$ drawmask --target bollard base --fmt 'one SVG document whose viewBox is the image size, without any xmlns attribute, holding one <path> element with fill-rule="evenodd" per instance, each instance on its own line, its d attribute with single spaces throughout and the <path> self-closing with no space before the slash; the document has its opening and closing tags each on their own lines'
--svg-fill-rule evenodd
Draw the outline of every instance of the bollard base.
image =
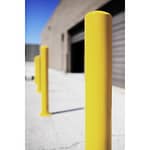
<svg viewBox="0 0 150 150">
<path fill-rule="evenodd" d="M 50 117 L 52 114 L 48 112 L 45 113 L 41 112 L 40 115 L 42 117 Z"/>
</svg>

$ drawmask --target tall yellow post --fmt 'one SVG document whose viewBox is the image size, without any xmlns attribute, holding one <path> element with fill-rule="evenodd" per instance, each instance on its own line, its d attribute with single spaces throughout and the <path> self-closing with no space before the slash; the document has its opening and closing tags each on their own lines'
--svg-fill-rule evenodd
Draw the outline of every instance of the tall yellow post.
<svg viewBox="0 0 150 150">
<path fill-rule="evenodd" d="M 86 145 L 86 150 L 111 150 L 111 135 L 112 137 L 111 128 L 111 105 L 112 77 L 112 18 L 110 14 L 106 12 L 100 11 L 93 11 L 88 13 L 85 17 L 85 71 L 86 93 L 86 142 L 85 147 Z"/>
<path fill-rule="evenodd" d="M 48 110 L 48 47 L 46 46 L 41 46 L 40 49 L 41 67 L 41 89 L 42 103 L 41 101 L 42 105 L 42 109 L 40 115 L 43 116 L 49 116 L 50 114 Z"/>
<path fill-rule="evenodd" d="M 41 74 L 40 69 L 41 71 L 40 62 L 41 64 L 40 60 L 40 56 L 35 56 L 34 60 L 35 68 L 35 79 L 34 79 L 37 86 L 37 92 L 41 92 Z"/>
</svg>

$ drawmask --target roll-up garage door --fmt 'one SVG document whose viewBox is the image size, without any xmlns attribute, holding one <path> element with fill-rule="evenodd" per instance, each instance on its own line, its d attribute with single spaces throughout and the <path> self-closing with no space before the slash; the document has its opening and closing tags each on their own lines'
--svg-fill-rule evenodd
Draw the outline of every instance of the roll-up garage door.
<svg viewBox="0 0 150 150">
<path fill-rule="evenodd" d="M 112 79 L 113 85 L 115 85 L 124 88 L 125 86 L 125 17 L 124 12 L 118 14 L 114 16 L 113 15 L 112 28 Z"/>
<path fill-rule="evenodd" d="M 125 86 L 125 16 L 123 11 L 113 16 L 112 21 L 112 84 L 119 87 L 124 88 Z M 80 42 L 80 44 L 84 44 L 84 43 L 80 41 L 83 41 L 84 39 L 84 32 L 83 31 L 76 33 L 71 36 L 71 44 L 74 45 L 78 44 L 78 46 Z M 78 58 L 74 58 L 74 60 L 78 60 Z M 75 68 L 82 68 L 79 66 Z M 80 46 L 83 48 L 84 46 L 85 45 Z M 81 54 L 78 55 L 82 55 L 82 51 L 81 50 Z M 76 52 L 78 51 L 76 50 L 75 50 Z M 77 63 L 79 62 L 74 62 Z M 79 65 L 81 65 L 80 63 Z"/>
</svg>

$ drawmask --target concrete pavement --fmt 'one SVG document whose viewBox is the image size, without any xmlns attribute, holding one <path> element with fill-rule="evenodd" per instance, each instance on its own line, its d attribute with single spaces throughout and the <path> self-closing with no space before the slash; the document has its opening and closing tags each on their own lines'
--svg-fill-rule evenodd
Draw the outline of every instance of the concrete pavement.
<svg viewBox="0 0 150 150">
<path fill-rule="evenodd" d="M 36 87 L 34 81 L 26 81 L 26 150 L 84 150 L 84 110 L 72 111 L 53 115 L 50 117 L 43 118 L 39 116 L 40 112 L 40 94 L 36 92 Z M 49 110 L 52 112 L 56 112 L 71 109 L 84 107 L 84 74 L 68 74 L 64 73 L 54 70 L 49 70 L 49 95 L 50 99 L 49 106 Z M 112 116 L 112 146 L 113 150 L 124 150 L 124 94 L 124 90 L 113 86 L 112 101 L 113 101 L 112 105 L 113 109 Z M 30 76 L 34 73 L 33 64 L 28 64 L 26 68 L 26 75 Z"/>
</svg>

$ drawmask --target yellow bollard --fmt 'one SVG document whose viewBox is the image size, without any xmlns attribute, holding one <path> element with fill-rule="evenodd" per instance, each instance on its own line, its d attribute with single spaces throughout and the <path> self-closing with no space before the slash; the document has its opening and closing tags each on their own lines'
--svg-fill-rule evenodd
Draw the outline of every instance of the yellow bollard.
<svg viewBox="0 0 150 150">
<path fill-rule="evenodd" d="M 34 78 L 36 85 L 37 83 L 37 92 L 41 92 L 41 80 L 40 82 L 41 78 L 40 74 L 41 76 L 40 67 L 40 56 L 35 56 L 34 60 L 35 68 L 35 80 Z"/>
<path fill-rule="evenodd" d="M 50 114 L 48 110 L 48 47 L 46 46 L 41 46 L 40 49 L 41 67 L 41 92 L 42 100 L 41 104 L 42 102 L 42 106 L 41 110 L 42 108 L 40 115 L 43 116 L 49 116 Z"/>
<path fill-rule="evenodd" d="M 85 147 L 86 145 L 86 150 L 111 150 L 111 135 L 112 137 L 111 128 L 111 105 L 112 77 L 112 18 L 110 14 L 106 12 L 100 11 L 93 11 L 86 14 L 85 19 L 85 71 L 86 93 L 86 111 L 85 109 L 86 115 L 86 142 Z"/>
<path fill-rule="evenodd" d="M 37 85 L 37 56 L 35 56 L 34 59 L 34 72 L 35 78 L 34 76 L 34 81 Z"/>
</svg>

